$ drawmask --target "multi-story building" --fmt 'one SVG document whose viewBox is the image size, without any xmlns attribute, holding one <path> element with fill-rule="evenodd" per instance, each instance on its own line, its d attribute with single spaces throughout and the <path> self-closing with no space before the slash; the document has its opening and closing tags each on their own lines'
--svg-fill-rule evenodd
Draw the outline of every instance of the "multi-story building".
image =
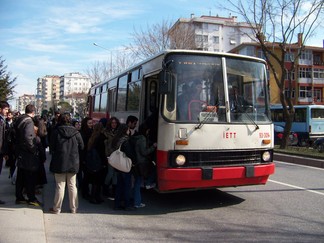
<svg viewBox="0 0 324 243">
<path fill-rule="evenodd" d="M 228 17 L 206 16 L 196 17 L 192 14 L 191 18 L 179 18 L 169 31 L 170 35 L 171 48 L 178 49 L 191 49 L 220 52 L 227 52 L 242 43 L 249 42 L 255 42 L 254 33 L 253 29 L 249 24 L 242 22 L 237 22 L 237 17 L 233 16 Z"/>
<path fill-rule="evenodd" d="M 303 46 L 303 50 L 295 63 L 295 68 L 293 72 L 291 72 L 291 60 L 296 59 L 298 51 L 300 50 L 302 43 L 302 34 L 298 34 L 298 43 L 291 44 L 287 47 L 291 51 L 286 53 L 285 60 L 286 77 L 285 78 L 285 94 L 291 93 L 292 100 L 295 105 L 316 104 L 324 104 L 324 48 L 311 46 Z M 264 58 L 260 45 L 256 43 L 243 43 L 229 52 L 234 53 Z M 270 71 L 270 95 L 272 104 L 281 104 L 279 96 L 280 92 L 278 85 L 276 83 L 272 73 Z M 279 47 L 279 43 L 268 43 L 270 44 L 277 56 L 282 55 Z M 278 74 L 281 75 L 281 74 L 278 68 Z"/>
<path fill-rule="evenodd" d="M 77 105 L 86 101 L 86 95 L 91 87 L 91 83 L 90 78 L 85 75 L 83 75 L 78 72 L 70 72 L 72 73 L 67 73 L 60 77 L 60 100 L 68 102 L 73 108 L 75 112 Z"/>
<path fill-rule="evenodd" d="M 19 97 L 18 96 L 17 106 L 16 104 L 17 111 L 23 114 L 25 113 L 25 108 L 28 104 L 32 104 L 36 106 L 36 109 L 37 107 L 37 102 L 34 95 L 25 94 Z M 37 115 L 39 112 L 39 110 L 37 108 L 36 110 Z"/>
<path fill-rule="evenodd" d="M 56 106 L 59 99 L 59 91 L 60 77 L 57 75 L 47 75 L 45 76 L 37 79 L 37 92 L 36 99 L 39 100 L 40 106 L 42 110 L 48 110 L 53 109 L 54 111 Z"/>
</svg>

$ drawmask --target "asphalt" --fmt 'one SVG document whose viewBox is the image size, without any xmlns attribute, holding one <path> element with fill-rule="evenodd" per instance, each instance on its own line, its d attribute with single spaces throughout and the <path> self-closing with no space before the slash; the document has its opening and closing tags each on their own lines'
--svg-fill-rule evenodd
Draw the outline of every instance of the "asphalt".
<svg viewBox="0 0 324 243">
<path fill-rule="evenodd" d="M 0 205 L 0 243 L 19 243 L 23 242 L 34 243 L 46 243 L 46 233 L 43 209 L 44 208 L 26 205 L 15 205 L 15 187 L 9 178 L 9 168 L 3 167 L 0 177 L 0 199 L 6 202 L 4 205 Z M 322 159 L 305 158 L 303 157 L 276 153 L 273 159 L 303 165 L 307 165 L 322 168 L 324 168 L 324 160 Z M 52 183 L 48 183 L 37 197 L 42 202 L 46 201 L 44 197 L 53 197 L 53 192 L 54 188 L 49 188 L 55 185 Z M 48 180 L 52 177 L 48 174 Z"/>
</svg>

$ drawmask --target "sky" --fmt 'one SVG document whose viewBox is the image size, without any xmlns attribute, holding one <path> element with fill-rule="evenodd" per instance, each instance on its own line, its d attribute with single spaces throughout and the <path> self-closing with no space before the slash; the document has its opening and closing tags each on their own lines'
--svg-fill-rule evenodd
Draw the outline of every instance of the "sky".
<svg viewBox="0 0 324 243">
<path fill-rule="evenodd" d="M 7 71 L 11 72 L 11 77 L 17 77 L 15 98 L 24 94 L 36 94 L 37 78 L 47 75 L 63 75 L 70 72 L 79 72 L 84 74 L 96 61 L 108 61 L 111 53 L 132 42 L 131 34 L 136 30 L 144 29 L 150 25 L 160 23 L 164 20 L 175 21 L 180 18 L 189 18 L 192 13 L 196 16 L 208 15 L 228 17 L 230 13 L 219 8 L 216 0 L 174 0 L 170 1 L 158 0 L 121 0 L 117 1 L 107 0 L 0 0 L 0 55 L 7 66 Z M 323 37 L 316 36 L 306 45 L 322 46 Z M 93 45 L 94 42 L 106 49 Z"/>
</svg>

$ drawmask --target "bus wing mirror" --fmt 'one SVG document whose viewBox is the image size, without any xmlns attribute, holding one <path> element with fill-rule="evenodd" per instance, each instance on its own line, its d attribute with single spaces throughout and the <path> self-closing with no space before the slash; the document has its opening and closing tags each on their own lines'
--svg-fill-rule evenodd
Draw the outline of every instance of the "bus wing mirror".
<svg viewBox="0 0 324 243">
<path fill-rule="evenodd" d="M 163 71 L 161 71 L 159 75 L 159 93 L 162 94 L 167 94 L 171 92 L 172 88 L 171 82 L 172 78 L 171 77 L 171 73 L 165 70 Z"/>
</svg>

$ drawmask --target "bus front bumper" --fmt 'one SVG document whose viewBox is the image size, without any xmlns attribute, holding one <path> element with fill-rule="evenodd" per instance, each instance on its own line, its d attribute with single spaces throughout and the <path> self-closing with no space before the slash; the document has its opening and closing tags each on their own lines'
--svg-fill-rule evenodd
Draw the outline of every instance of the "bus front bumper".
<svg viewBox="0 0 324 243">
<path fill-rule="evenodd" d="M 270 164 L 244 166 L 230 167 L 197 168 L 160 168 L 158 172 L 158 190 L 162 192 L 184 189 L 201 189 L 206 188 L 229 187 L 266 184 L 269 176 L 274 173 L 275 169 L 274 163 L 269 163 Z"/>
</svg>

